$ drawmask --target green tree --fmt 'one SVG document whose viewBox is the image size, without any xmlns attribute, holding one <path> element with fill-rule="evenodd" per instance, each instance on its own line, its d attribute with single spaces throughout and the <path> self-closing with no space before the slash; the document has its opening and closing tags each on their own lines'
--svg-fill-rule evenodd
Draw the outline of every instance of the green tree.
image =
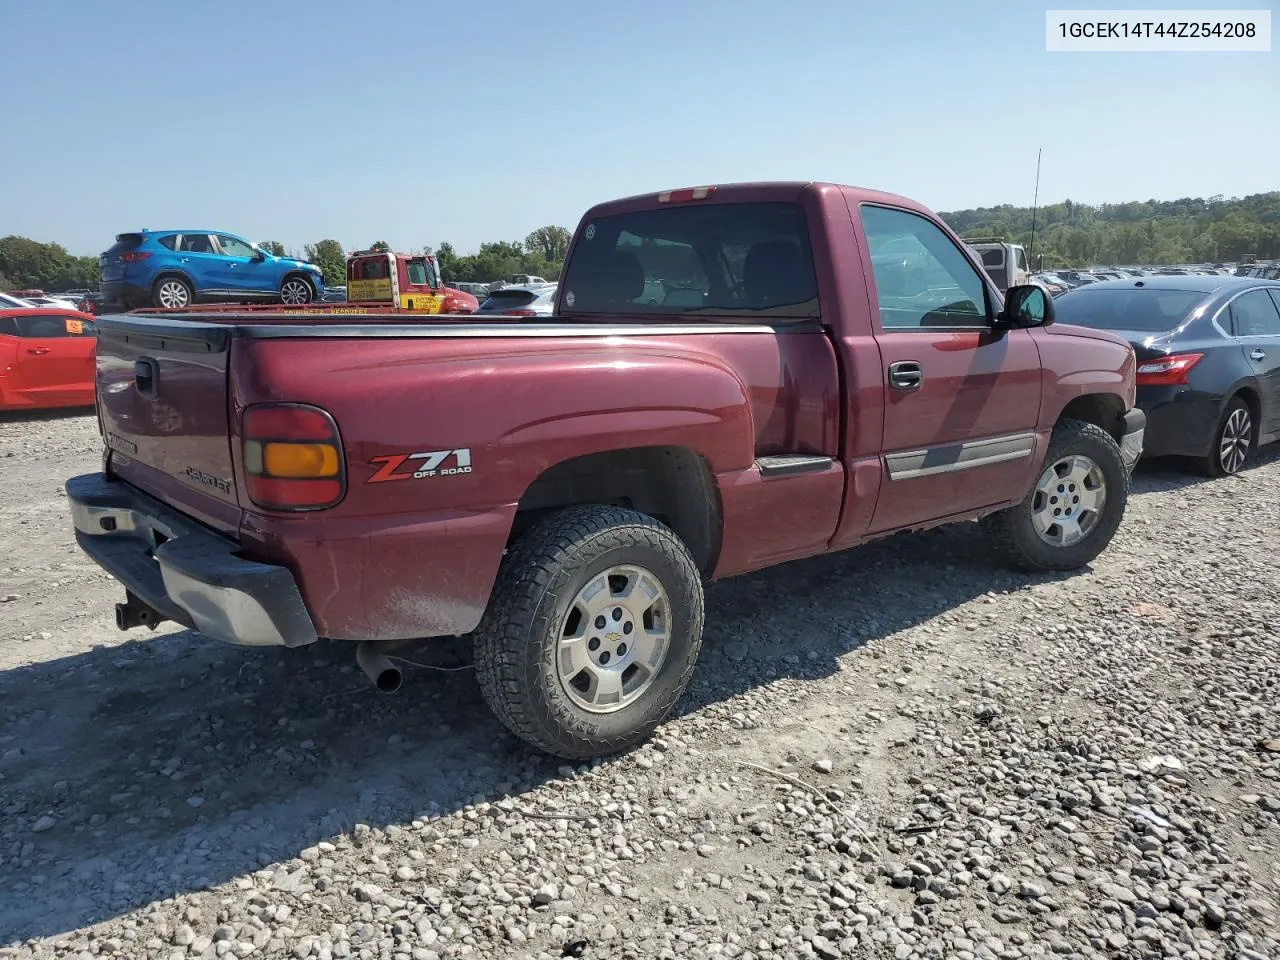
<svg viewBox="0 0 1280 960">
<path fill-rule="evenodd" d="M 544 262 L 558 263 L 565 259 L 572 236 L 568 229 L 558 226 L 545 226 L 530 233 L 524 242 L 524 248 L 532 254 L 538 254 Z"/>
<path fill-rule="evenodd" d="M 273 255 L 279 257 L 285 257 L 286 253 L 284 245 L 278 241 L 265 241 L 259 244 L 260 248 Z"/>
<path fill-rule="evenodd" d="M 369 250 L 377 252 L 390 252 L 391 250 L 390 246 L 386 241 L 378 240 L 369 246 Z"/>
<path fill-rule="evenodd" d="M 306 259 L 320 266 L 323 273 L 325 285 L 343 285 L 346 280 L 346 254 L 341 244 L 337 240 L 325 239 L 313 244 L 306 244 L 305 249 Z"/>
</svg>

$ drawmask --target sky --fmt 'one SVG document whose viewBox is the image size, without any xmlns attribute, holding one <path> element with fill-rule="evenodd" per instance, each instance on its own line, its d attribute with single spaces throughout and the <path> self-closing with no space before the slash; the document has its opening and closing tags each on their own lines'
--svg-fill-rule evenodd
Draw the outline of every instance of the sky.
<svg viewBox="0 0 1280 960">
<path fill-rule="evenodd" d="M 198 227 L 281 241 L 292 250 L 329 236 L 352 248 L 384 239 L 402 251 L 447 241 L 465 253 L 487 240 L 515 240 L 548 223 L 573 228 L 591 203 L 658 189 L 748 180 L 828 180 L 905 194 L 939 211 L 1033 200 L 1037 148 L 1044 148 L 1039 200 L 1093 203 L 1280 190 L 1280 44 L 1269 53 L 1046 53 L 1044 4 L 992 0 L 785 0 L 558 0 L 451 3 L 344 1 L 230 3 L 72 0 L 0 0 L 5 92 L 0 99 L 0 232 L 62 243 L 74 254 L 97 255 L 122 231 Z M 1248 7 L 1275 10 L 1275 1 L 1197 2 L 1198 9 Z"/>
</svg>

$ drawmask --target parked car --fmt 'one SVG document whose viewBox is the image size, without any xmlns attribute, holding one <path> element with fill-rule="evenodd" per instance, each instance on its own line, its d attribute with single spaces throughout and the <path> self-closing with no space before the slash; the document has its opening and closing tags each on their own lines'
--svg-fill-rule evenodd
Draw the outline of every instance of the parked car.
<svg viewBox="0 0 1280 960">
<path fill-rule="evenodd" d="M 0 310 L 16 309 L 31 308 L 33 305 L 25 300 L 10 294 L 6 294 L 0 293 Z"/>
<path fill-rule="evenodd" d="M 346 302 L 347 298 L 347 287 L 344 285 L 324 286 L 320 300 L 323 302 Z"/>
<path fill-rule="evenodd" d="M 1216 276 L 1158 276 L 1096 285 L 1067 294 L 1055 302 L 1059 322 L 1115 332 L 1130 341 L 1137 355 L 1137 405 L 1147 413 L 1145 456 L 1178 456 L 1192 459 L 1204 473 L 1214 476 L 1238 473 L 1256 447 L 1280 437 L 1280 283 L 1248 278 Z"/>
<path fill-rule="evenodd" d="M 95 353 L 94 318 L 89 315 L 63 309 L 20 307 L 0 311 L 0 411 L 76 406 L 92 406 L 94 402 Z"/>
<path fill-rule="evenodd" d="M 477 298 L 477 301 L 481 303 L 487 298 L 490 292 L 489 285 L 477 282 L 449 281 L 444 282 L 450 287 L 468 293 Z"/>
<path fill-rule="evenodd" d="M 324 284 L 319 266 L 305 261 L 272 255 L 236 235 L 211 231 L 144 231 L 118 234 L 115 244 L 100 256 L 101 290 L 107 300 L 129 308 L 138 306 L 183 307 L 196 303 L 264 301 L 298 305 L 318 300 Z"/>
<path fill-rule="evenodd" d="M 1073 289 L 1088 284 L 1098 282 L 1097 279 L 1086 272 L 1072 269 L 1060 269 L 1054 272 Z"/>
<path fill-rule="evenodd" d="M 1042 272 L 1032 275 L 1032 281 L 1041 285 L 1048 289 L 1051 295 L 1056 297 L 1063 293 L 1067 292 L 1071 287 L 1065 280 L 1053 273 Z"/>
<path fill-rule="evenodd" d="M 26 301 L 34 306 L 43 307 L 48 307 L 65 310 L 79 310 L 79 304 L 69 299 L 47 295 L 41 295 L 32 297 L 24 298 Z"/>
<path fill-rule="evenodd" d="M 772 183 L 676 190 L 603 204 L 587 211 L 571 243 L 552 318 L 502 326 L 449 318 L 390 325 L 384 320 L 271 324 L 271 313 L 211 313 L 207 320 L 135 315 L 100 319 L 100 412 L 107 448 L 103 470 L 65 484 L 80 546 L 127 588 L 116 619 L 122 629 L 171 619 L 229 643 L 305 646 L 320 637 L 352 641 L 358 664 L 380 689 L 397 689 L 401 674 L 384 652 L 400 640 L 474 633 L 475 671 L 482 694 L 509 729 L 546 752 L 570 759 L 612 754 L 642 741 L 676 704 L 698 658 L 704 616 L 703 583 L 900 532 L 978 517 L 993 546 L 1019 569 L 1075 570 L 1105 550 L 1125 513 L 1129 467 L 1140 455 L 1144 415 L 1134 408 L 1134 351 L 1118 336 L 1054 323 L 1054 302 L 1040 286 L 1014 286 L 1004 301 L 978 260 L 936 214 L 903 197 L 825 183 Z M 892 265 L 867 266 L 893 245 L 924 252 L 926 288 Z M 698 282 L 646 303 L 649 285 L 688 276 Z M 148 414 L 159 404 L 171 413 L 161 424 Z"/>
<path fill-rule="evenodd" d="M 491 294 L 480 305 L 477 314 L 498 314 L 528 317 L 552 315 L 556 290 L 556 284 L 542 284 L 535 286 L 508 286 Z"/>
</svg>

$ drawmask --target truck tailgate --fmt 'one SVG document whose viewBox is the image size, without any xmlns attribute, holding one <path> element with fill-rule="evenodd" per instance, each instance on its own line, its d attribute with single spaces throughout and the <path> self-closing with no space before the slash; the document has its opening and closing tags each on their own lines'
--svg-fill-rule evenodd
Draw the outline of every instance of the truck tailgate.
<svg viewBox="0 0 1280 960">
<path fill-rule="evenodd" d="M 224 325 L 148 317 L 104 316 L 98 322 L 96 393 L 112 474 L 223 533 L 237 536 L 241 518 L 232 454 L 228 398 L 228 364 L 232 330 Z"/>
</svg>

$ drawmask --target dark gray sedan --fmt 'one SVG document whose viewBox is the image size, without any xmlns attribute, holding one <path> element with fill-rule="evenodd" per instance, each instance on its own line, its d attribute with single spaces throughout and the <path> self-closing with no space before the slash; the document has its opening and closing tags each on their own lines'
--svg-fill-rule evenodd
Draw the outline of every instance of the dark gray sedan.
<svg viewBox="0 0 1280 960">
<path fill-rule="evenodd" d="M 1055 299 L 1056 321 L 1110 331 L 1130 340 L 1137 356 L 1137 404 L 1148 415 L 1143 456 L 1178 456 L 1194 460 L 1210 477 L 1237 473 L 1257 447 L 1280 438 L 1280 282 L 1248 277 L 1184 275 L 1108 281 L 1076 289 Z"/>
</svg>

